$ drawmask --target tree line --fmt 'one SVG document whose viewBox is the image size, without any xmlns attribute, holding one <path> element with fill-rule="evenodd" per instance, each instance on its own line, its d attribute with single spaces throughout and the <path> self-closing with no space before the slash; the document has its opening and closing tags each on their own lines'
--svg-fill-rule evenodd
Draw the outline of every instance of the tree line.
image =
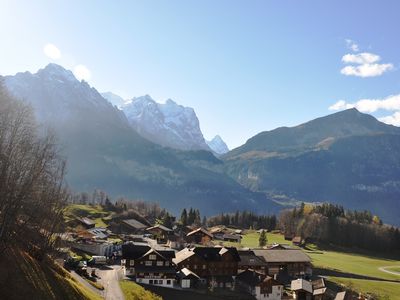
<svg viewBox="0 0 400 300">
<path fill-rule="evenodd" d="M 22 101 L 13 98 L 6 90 L 5 86 L 0 81 L 0 253 L 14 246 L 22 247 L 28 250 L 38 258 L 43 258 L 54 246 L 56 239 L 54 235 L 62 230 L 64 206 L 68 197 L 68 193 L 64 183 L 65 161 L 60 157 L 55 137 L 50 133 L 37 125 L 31 107 Z"/>
<path fill-rule="evenodd" d="M 392 226 L 384 225 L 378 216 L 373 215 L 367 211 L 357 211 L 345 210 L 341 205 L 325 204 L 313 206 L 303 204 L 298 208 L 282 211 L 279 218 L 279 226 L 285 235 L 290 237 L 299 236 L 306 240 L 320 243 L 331 244 L 339 246 L 352 247 L 382 252 L 390 252 L 399 251 L 400 247 L 400 232 L 398 228 Z"/>
</svg>

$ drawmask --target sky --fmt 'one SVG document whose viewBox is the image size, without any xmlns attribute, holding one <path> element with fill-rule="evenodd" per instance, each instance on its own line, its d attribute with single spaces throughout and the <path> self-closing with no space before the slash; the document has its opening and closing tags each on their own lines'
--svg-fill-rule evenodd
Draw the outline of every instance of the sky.
<svg viewBox="0 0 400 300">
<path fill-rule="evenodd" d="M 34 73 L 52 61 L 72 70 L 79 79 L 84 79 L 101 92 L 111 91 L 125 98 L 150 94 L 158 103 L 170 98 L 178 103 L 195 109 L 205 138 L 210 139 L 217 134 L 221 135 L 230 148 L 235 148 L 259 132 L 282 126 L 293 126 L 312 119 L 351 107 L 375 116 L 384 122 L 400 126 L 400 68 L 399 1 L 319 1 L 295 1 L 291 0 L 269 1 L 221 1 L 167 0 L 120 1 L 68 0 L 38 1 L 0 0 L 0 75 L 9 75 L 28 70 Z"/>
</svg>

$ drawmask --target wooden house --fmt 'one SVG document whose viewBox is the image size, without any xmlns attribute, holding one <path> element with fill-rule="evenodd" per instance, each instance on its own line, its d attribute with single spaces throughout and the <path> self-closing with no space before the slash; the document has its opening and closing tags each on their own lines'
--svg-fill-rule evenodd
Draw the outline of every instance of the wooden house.
<svg viewBox="0 0 400 300">
<path fill-rule="evenodd" d="M 153 239 L 157 240 L 158 243 L 164 243 L 164 244 L 168 242 L 169 238 L 170 237 L 174 235 L 174 231 L 172 229 L 168 228 L 163 225 L 159 224 L 156 225 L 148 228 L 145 231 L 151 234 Z"/>
<path fill-rule="evenodd" d="M 305 254 L 302 250 L 298 249 L 287 249 L 283 250 L 279 249 L 253 249 L 255 255 L 263 258 L 267 264 L 268 271 L 268 275 L 273 276 L 282 273 L 292 277 L 296 277 L 308 275 L 312 275 L 312 269 L 311 260 L 309 256 Z"/>
<path fill-rule="evenodd" d="M 267 275 L 267 264 L 263 257 L 255 255 L 254 251 L 250 250 L 238 250 L 238 255 L 239 253 L 240 260 L 238 263 L 238 269 L 239 271 L 243 271 L 249 269 L 256 271 L 263 274 Z"/>
<path fill-rule="evenodd" d="M 204 245 L 208 245 L 211 241 L 213 239 L 213 235 L 203 228 L 201 227 L 189 232 L 186 236 L 186 241 L 189 243 Z"/>
<path fill-rule="evenodd" d="M 237 288 L 245 291 L 251 294 L 255 299 L 260 300 L 281 300 L 283 295 L 284 290 L 284 286 L 280 283 L 272 278 L 263 274 L 250 269 L 239 272 L 236 278 L 237 284 Z"/>
<path fill-rule="evenodd" d="M 176 281 L 176 269 L 175 265 L 172 260 L 175 256 L 175 251 L 171 250 L 162 250 L 158 249 L 156 250 L 152 248 L 147 252 L 139 258 L 135 260 L 136 283 L 138 283 L 162 286 L 165 287 L 173 287 Z"/>
<path fill-rule="evenodd" d="M 172 261 L 181 269 L 186 268 L 198 275 L 199 277 L 204 279 L 211 287 L 228 288 L 233 288 L 234 278 L 237 274 L 240 258 L 236 249 L 232 247 L 195 247 L 193 248 L 186 248 L 176 253 L 176 258 Z"/>
</svg>

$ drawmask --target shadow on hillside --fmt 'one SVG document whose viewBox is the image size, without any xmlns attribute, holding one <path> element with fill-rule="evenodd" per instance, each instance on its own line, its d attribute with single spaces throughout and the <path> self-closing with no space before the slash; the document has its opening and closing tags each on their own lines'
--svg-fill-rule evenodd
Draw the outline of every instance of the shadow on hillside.
<svg viewBox="0 0 400 300">
<path fill-rule="evenodd" d="M 321 276 L 329 276 L 345 278 L 353 279 L 370 280 L 388 282 L 400 283 L 400 280 L 393 280 L 380 278 L 376 277 L 357 274 L 349 273 L 337 270 L 320 268 L 313 268 L 313 272 Z"/>
<path fill-rule="evenodd" d="M 362 256 L 374 259 L 399 260 L 400 260 L 400 252 L 395 253 L 394 251 L 383 253 L 379 252 L 375 252 L 368 250 L 357 248 L 350 248 L 344 247 L 328 244 L 318 244 L 320 243 L 316 244 L 318 248 L 317 250 L 310 248 L 309 249 L 306 245 L 303 249 L 318 254 L 318 253 L 322 254 L 321 251 L 332 251 L 339 252 L 347 254 L 362 255 Z"/>
</svg>

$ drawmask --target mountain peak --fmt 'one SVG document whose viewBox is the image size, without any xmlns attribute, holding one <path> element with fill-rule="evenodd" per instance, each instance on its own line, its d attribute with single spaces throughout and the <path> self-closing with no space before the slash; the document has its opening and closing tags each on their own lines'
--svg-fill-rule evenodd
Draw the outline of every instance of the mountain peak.
<svg viewBox="0 0 400 300">
<path fill-rule="evenodd" d="M 66 69 L 60 65 L 53 63 L 49 63 L 45 68 L 41 69 L 37 72 L 37 75 L 42 76 L 53 78 L 61 79 L 65 79 L 71 81 L 78 81 L 72 72 L 72 71 Z"/>
<path fill-rule="evenodd" d="M 222 155 L 230 151 L 228 147 L 221 137 L 218 135 L 216 135 L 211 141 L 207 141 L 208 146 L 217 154 L 220 155 Z"/>
</svg>

